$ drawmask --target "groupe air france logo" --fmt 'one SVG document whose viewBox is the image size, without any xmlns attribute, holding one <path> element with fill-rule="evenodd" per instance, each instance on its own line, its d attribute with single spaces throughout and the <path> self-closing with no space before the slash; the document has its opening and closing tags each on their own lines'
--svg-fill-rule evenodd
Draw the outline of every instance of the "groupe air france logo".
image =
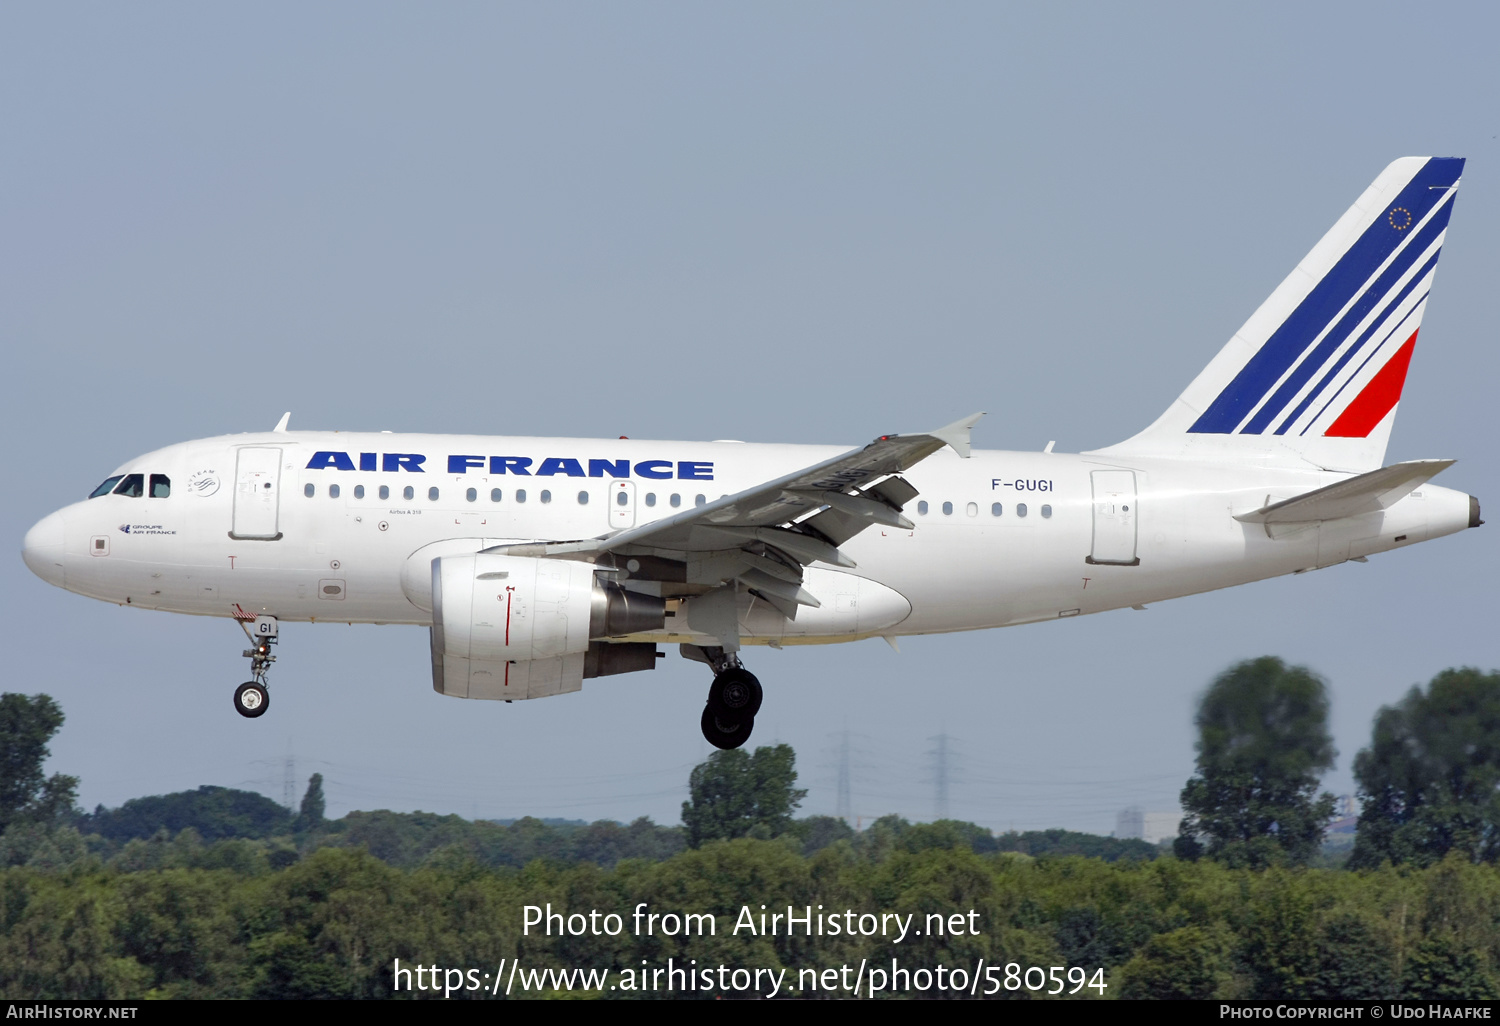
<svg viewBox="0 0 1500 1026">
<path fill-rule="evenodd" d="M 123 534 L 138 536 L 169 536 L 178 534 L 176 529 L 166 529 L 162 524 L 120 524 L 119 529 Z"/>
<path fill-rule="evenodd" d="M 1398 232 L 1403 232 L 1411 226 L 1413 219 L 1411 212 L 1406 207 L 1396 206 L 1388 212 L 1387 219 L 1390 226 Z"/>
</svg>

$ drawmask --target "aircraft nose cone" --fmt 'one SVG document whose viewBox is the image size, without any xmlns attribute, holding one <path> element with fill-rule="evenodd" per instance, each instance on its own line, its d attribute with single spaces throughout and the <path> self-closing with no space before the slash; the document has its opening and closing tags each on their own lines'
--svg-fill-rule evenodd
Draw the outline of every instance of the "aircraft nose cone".
<svg viewBox="0 0 1500 1026">
<path fill-rule="evenodd" d="M 38 522 L 27 532 L 23 544 L 23 559 L 32 572 L 48 583 L 60 587 L 64 587 L 64 522 L 60 513 L 54 512 Z"/>
</svg>

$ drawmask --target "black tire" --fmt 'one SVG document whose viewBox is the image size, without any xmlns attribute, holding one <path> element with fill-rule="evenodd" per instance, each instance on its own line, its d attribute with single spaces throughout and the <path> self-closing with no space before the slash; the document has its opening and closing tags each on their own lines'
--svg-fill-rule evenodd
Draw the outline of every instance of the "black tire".
<svg viewBox="0 0 1500 1026">
<path fill-rule="evenodd" d="M 719 749 L 728 750 L 741 747 L 749 738 L 754 726 L 754 717 L 747 717 L 737 720 L 730 720 L 716 713 L 712 705 L 706 705 L 701 718 L 701 729 L 706 740 Z"/>
<path fill-rule="evenodd" d="M 757 715 L 762 704 L 763 690 L 757 678 L 747 670 L 737 667 L 726 670 L 715 677 L 710 690 L 709 704 L 725 719 L 741 719 Z"/>
<path fill-rule="evenodd" d="M 240 685 L 234 693 L 234 705 L 237 712 L 248 718 L 255 718 L 264 714 L 269 706 L 269 694 L 267 689 L 259 683 L 252 681 Z"/>
</svg>

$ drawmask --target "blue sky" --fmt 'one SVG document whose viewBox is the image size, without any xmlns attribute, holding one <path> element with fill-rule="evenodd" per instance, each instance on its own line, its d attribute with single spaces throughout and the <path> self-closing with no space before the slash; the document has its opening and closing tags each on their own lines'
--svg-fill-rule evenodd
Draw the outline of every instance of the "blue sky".
<svg viewBox="0 0 1500 1026">
<path fill-rule="evenodd" d="M 1494 9 L 1481 5 L 1327 5 L 458 4 L 362 5 L 10 5 L 0 8 L 0 406 L 14 487 L 0 514 L 8 690 L 53 693 L 69 716 L 51 764 L 82 777 L 86 805 L 211 783 L 280 792 L 289 752 L 299 777 L 324 771 L 331 812 L 373 807 L 675 821 L 689 768 L 708 751 L 696 728 L 705 675 L 673 654 L 655 673 L 588 682 L 582 695 L 494 708 L 438 698 L 429 688 L 425 631 L 295 624 L 284 633 L 270 716 L 250 723 L 232 714 L 229 691 L 246 673 L 233 623 L 120 609 L 48 588 L 19 559 L 24 530 L 131 456 L 182 439 L 270 427 L 289 408 L 298 427 L 858 443 L 885 431 L 922 429 L 985 408 L 976 446 L 1074 451 L 1119 441 L 1156 417 L 1389 159 L 1411 153 L 1470 158 L 1387 459 L 1459 458 L 1439 482 L 1500 504 L 1492 411 L 1500 140 Z M 834 811 L 838 734 L 851 734 L 855 814 L 932 816 L 932 737 L 952 735 L 951 813 L 994 827 L 1110 830 L 1119 807 L 1171 808 L 1193 764 L 1193 700 L 1232 661 L 1271 652 L 1328 677 L 1340 763 L 1326 783 L 1342 793 L 1375 711 L 1448 665 L 1497 666 L 1493 527 L 1319 573 L 1072 622 L 966 635 L 754 654 L 768 696 L 755 739 L 795 745 L 813 812 Z"/>
</svg>

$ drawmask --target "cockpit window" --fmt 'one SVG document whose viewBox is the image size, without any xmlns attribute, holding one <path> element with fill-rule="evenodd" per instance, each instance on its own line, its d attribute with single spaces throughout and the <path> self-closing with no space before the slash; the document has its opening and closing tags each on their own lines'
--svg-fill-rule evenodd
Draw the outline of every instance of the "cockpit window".
<svg viewBox="0 0 1500 1026">
<path fill-rule="evenodd" d="M 150 477 L 150 497 L 155 498 L 164 498 L 169 497 L 171 486 L 170 480 L 168 476 L 160 474 L 152 474 Z"/>
<path fill-rule="evenodd" d="M 131 474 L 124 477 L 114 490 L 114 494 L 136 498 L 143 496 L 145 489 L 144 474 Z"/>
<path fill-rule="evenodd" d="M 108 494 L 113 491 L 115 487 L 122 479 L 123 475 L 117 475 L 108 478 L 89 494 L 88 498 L 93 498 Z"/>
</svg>

